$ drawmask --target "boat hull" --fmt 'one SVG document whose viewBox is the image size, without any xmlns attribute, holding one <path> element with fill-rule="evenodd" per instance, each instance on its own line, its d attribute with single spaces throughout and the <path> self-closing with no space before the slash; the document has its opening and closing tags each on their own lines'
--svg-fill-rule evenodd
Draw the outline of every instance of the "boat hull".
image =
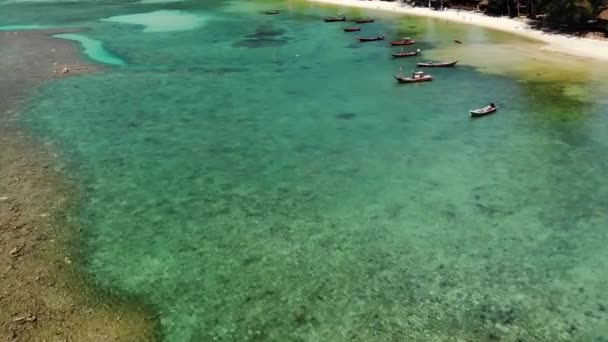
<svg viewBox="0 0 608 342">
<path fill-rule="evenodd" d="M 392 46 L 402 46 L 411 45 L 415 43 L 415 41 L 413 40 L 402 40 L 400 41 L 391 41 L 390 44 Z"/>
<path fill-rule="evenodd" d="M 368 42 L 375 41 L 384 40 L 384 36 L 379 36 L 377 37 L 365 38 L 357 37 L 357 40 L 360 42 Z"/>
<path fill-rule="evenodd" d="M 482 109 L 474 110 L 469 111 L 470 116 L 473 117 L 480 117 L 496 113 L 497 109 L 495 106 L 494 108 L 493 108 L 489 110 Z"/>
<path fill-rule="evenodd" d="M 422 67 L 451 67 L 455 66 L 458 61 L 453 61 L 455 62 L 437 63 L 417 63 L 417 66 Z"/>
<path fill-rule="evenodd" d="M 391 54 L 393 58 L 400 58 L 416 56 L 417 54 L 417 52 L 407 52 L 403 53 L 393 53 Z"/>
<path fill-rule="evenodd" d="M 396 74 L 394 77 L 397 81 L 399 83 L 417 83 L 421 82 L 432 81 L 432 76 L 428 75 L 422 77 L 416 78 L 408 78 L 400 76 L 396 76 Z"/>
<path fill-rule="evenodd" d="M 338 17 L 336 18 L 323 18 L 324 22 L 342 22 L 346 20 L 346 18 L 344 17 Z"/>
<path fill-rule="evenodd" d="M 353 27 L 351 28 L 343 28 L 343 31 L 346 32 L 354 32 L 359 31 L 362 29 L 358 27 Z"/>
</svg>

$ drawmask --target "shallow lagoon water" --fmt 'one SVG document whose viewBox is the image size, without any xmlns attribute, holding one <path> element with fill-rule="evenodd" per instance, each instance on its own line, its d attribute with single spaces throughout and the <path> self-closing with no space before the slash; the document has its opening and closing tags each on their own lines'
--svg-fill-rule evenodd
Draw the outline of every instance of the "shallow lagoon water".
<svg viewBox="0 0 608 342">
<path fill-rule="evenodd" d="M 33 30 L 38 30 L 48 28 L 47 26 L 32 24 L 28 25 L 10 25 L 0 26 L 0 31 L 14 31 Z"/>
<path fill-rule="evenodd" d="M 56 34 L 52 36 L 54 37 L 76 41 L 80 43 L 82 47 L 83 51 L 87 56 L 93 60 L 101 63 L 119 66 L 126 64 L 123 60 L 116 56 L 111 53 L 104 48 L 103 43 L 99 41 L 80 34 L 73 34 L 65 33 L 63 34 Z"/>
<path fill-rule="evenodd" d="M 153 12 L 114 16 L 109 18 L 101 19 L 105 21 L 144 26 L 143 32 L 168 32 L 190 30 L 195 29 L 201 26 L 203 22 L 203 18 L 195 14 L 185 12 L 176 10 L 161 10 Z"/>
<path fill-rule="evenodd" d="M 214 17 L 204 27 L 166 33 L 143 33 L 140 28 L 91 19 L 87 35 L 129 59 L 130 64 L 98 74 L 61 80 L 38 89 L 27 107 L 25 123 L 45 140 L 65 150 L 66 172 L 84 185 L 86 198 L 72 216 L 84 229 L 83 264 L 102 287 L 141 297 L 158 310 L 165 341 L 429 341 L 464 340 L 587 341 L 605 336 L 607 275 L 606 237 L 608 188 L 605 184 L 608 121 L 605 98 L 590 90 L 598 83 L 523 82 L 515 76 L 486 73 L 469 66 L 429 71 L 436 79 L 428 84 L 396 85 L 391 74 L 412 69 L 417 59 L 391 60 L 386 42 L 359 44 L 337 24 L 321 24 L 319 18 L 337 11 L 300 3 L 245 3 L 238 16 L 233 16 L 240 3 L 179 4 L 185 10 Z M 421 37 L 422 59 L 448 47 L 453 31 L 491 47 L 518 39 L 484 30 L 409 18 L 407 28 L 388 15 L 364 30 Z M 477 121 L 467 118 L 468 109 L 497 101 L 500 113 Z M 278 16 L 264 16 L 259 11 L 268 7 L 294 8 Z M 107 18 L 102 8 L 88 15 Z"/>
</svg>

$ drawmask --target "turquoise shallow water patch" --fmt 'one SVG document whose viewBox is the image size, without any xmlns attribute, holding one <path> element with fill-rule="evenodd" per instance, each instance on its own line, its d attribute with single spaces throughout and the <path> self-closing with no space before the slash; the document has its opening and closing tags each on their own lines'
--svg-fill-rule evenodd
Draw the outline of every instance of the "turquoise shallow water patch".
<svg viewBox="0 0 608 342">
<path fill-rule="evenodd" d="M 45 29 L 50 27 L 48 26 L 42 25 L 38 25 L 32 24 L 34 25 L 12 25 L 0 26 L 0 31 L 15 31 L 28 30 L 32 30 Z"/>
<path fill-rule="evenodd" d="M 204 18 L 199 15 L 178 10 L 160 10 L 154 12 L 123 15 L 102 19 L 104 21 L 144 26 L 143 32 L 167 32 L 191 30 L 200 27 L 204 22 Z"/>
<path fill-rule="evenodd" d="M 102 42 L 80 34 L 74 34 L 67 33 L 63 34 L 59 34 L 53 35 L 54 37 L 76 41 L 80 43 L 84 50 L 83 52 L 90 58 L 96 61 L 107 64 L 113 65 L 122 66 L 126 64 L 122 59 L 111 53 L 105 49 Z"/>
</svg>

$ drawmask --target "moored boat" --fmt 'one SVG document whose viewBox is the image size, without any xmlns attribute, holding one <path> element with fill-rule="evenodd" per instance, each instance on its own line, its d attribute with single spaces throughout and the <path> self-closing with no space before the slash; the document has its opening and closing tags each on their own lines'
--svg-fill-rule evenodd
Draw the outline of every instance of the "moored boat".
<svg viewBox="0 0 608 342">
<path fill-rule="evenodd" d="M 279 10 L 266 10 L 268 11 L 264 11 L 264 13 L 270 15 L 279 14 Z"/>
<path fill-rule="evenodd" d="M 372 37 L 357 37 L 357 40 L 360 42 L 366 42 L 382 40 L 385 38 L 385 35 L 380 35 L 382 36 Z"/>
<path fill-rule="evenodd" d="M 494 103 L 490 103 L 490 104 L 482 108 L 477 109 L 469 111 L 471 117 L 478 117 L 488 115 L 496 112 L 497 110 L 496 104 L 495 106 Z"/>
<path fill-rule="evenodd" d="M 390 54 L 394 57 L 392 58 L 398 58 L 416 56 L 418 53 L 418 51 L 406 52 L 400 51 L 402 52 L 392 53 Z"/>
<path fill-rule="evenodd" d="M 404 38 L 400 40 L 390 42 L 390 45 L 395 46 L 399 46 L 410 45 L 415 43 L 415 40 L 411 39 L 408 37 L 409 38 Z"/>
<path fill-rule="evenodd" d="M 421 62 L 417 63 L 417 66 L 422 67 L 451 67 L 455 65 L 458 61 L 454 61 L 450 62 Z"/>
<path fill-rule="evenodd" d="M 359 31 L 362 29 L 359 27 L 347 27 L 343 28 L 343 31 L 346 32 L 352 32 Z"/>
<path fill-rule="evenodd" d="M 355 22 L 360 24 L 367 23 L 371 23 L 375 21 L 375 19 L 371 18 L 366 18 L 362 19 L 358 19 L 354 20 Z"/>
<path fill-rule="evenodd" d="M 324 18 L 324 22 L 341 22 L 346 20 L 346 17 L 344 16 L 340 16 L 336 17 L 332 17 Z"/>
<path fill-rule="evenodd" d="M 402 76 L 394 75 L 394 78 L 400 83 L 415 83 L 420 82 L 429 81 L 433 80 L 431 75 L 425 75 L 425 73 L 421 71 L 417 71 L 419 72 L 413 72 L 411 77 L 406 77 Z"/>
</svg>

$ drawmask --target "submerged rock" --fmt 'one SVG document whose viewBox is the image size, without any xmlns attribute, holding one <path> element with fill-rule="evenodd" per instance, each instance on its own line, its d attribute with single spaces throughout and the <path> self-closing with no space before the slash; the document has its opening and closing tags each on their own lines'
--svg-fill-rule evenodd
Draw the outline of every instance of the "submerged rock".
<svg viewBox="0 0 608 342">
<path fill-rule="evenodd" d="M 296 323 L 301 324 L 305 323 L 306 319 L 305 308 L 301 307 L 299 308 L 297 308 L 293 313 L 294 319 Z"/>
<path fill-rule="evenodd" d="M 279 46 L 284 45 L 288 43 L 289 39 L 284 38 L 285 30 L 276 28 L 269 26 L 262 26 L 252 33 L 245 36 L 245 38 L 232 44 L 235 47 L 239 47 L 258 48 Z"/>
<path fill-rule="evenodd" d="M 13 257 L 15 257 L 19 256 L 21 249 L 21 248 L 17 246 L 10 250 L 9 254 Z"/>
<path fill-rule="evenodd" d="M 35 322 L 37 321 L 37 317 L 34 315 L 30 314 L 26 316 L 15 317 L 13 320 L 13 323 L 20 323 Z"/>
<path fill-rule="evenodd" d="M 340 113 L 335 116 L 337 119 L 346 120 L 351 120 L 356 117 L 356 114 L 352 113 L 344 112 L 346 113 Z"/>
<path fill-rule="evenodd" d="M 271 27 L 262 27 L 257 29 L 254 33 L 247 35 L 246 38 L 252 39 L 273 38 L 279 37 L 285 34 L 286 31 L 282 29 L 279 29 Z"/>
</svg>

